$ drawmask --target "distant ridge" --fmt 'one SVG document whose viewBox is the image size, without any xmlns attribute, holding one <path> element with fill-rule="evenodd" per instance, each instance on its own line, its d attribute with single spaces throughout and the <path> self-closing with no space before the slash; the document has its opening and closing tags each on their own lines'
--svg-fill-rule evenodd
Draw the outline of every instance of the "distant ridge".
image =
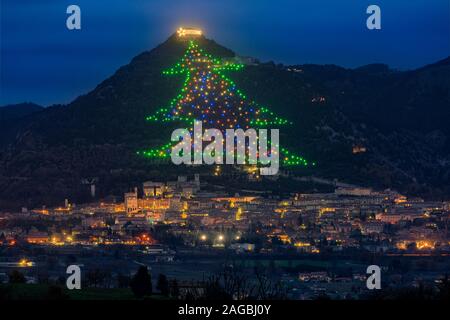
<svg viewBox="0 0 450 320">
<path fill-rule="evenodd" d="M 0 122 L 5 121 L 14 120 L 31 114 L 36 112 L 41 111 L 45 108 L 41 106 L 33 103 L 25 102 L 27 103 L 14 104 L 10 105 L 0 106 Z"/>
</svg>

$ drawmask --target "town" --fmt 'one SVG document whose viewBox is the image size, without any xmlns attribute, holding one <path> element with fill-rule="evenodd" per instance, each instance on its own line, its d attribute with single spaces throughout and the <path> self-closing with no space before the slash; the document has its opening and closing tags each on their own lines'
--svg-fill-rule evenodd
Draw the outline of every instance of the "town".
<svg viewBox="0 0 450 320">
<path fill-rule="evenodd" d="M 198 173 L 191 176 L 179 176 L 176 181 L 146 181 L 123 195 L 123 202 L 113 197 L 78 205 L 66 200 L 64 206 L 47 208 L 23 209 L 19 212 L 2 212 L 0 216 L 0 282 L 7 282 L 9 272 L 15 267 L 24 272 L 28 283 L 60 281 L 68 264 L 77 264 L 86 270 L 86 280 L 90 285 L 113 287 L 120 286 L 120 280 L 131 276 L 140 264 L 148 266 L 153 275 L 164 274 L 186 289 L 201 288 L 203 282 L 210 274 L 219 273 L 228 268 L 250 272 L 255 269 L 270 270 L 270 278 L 285 285 L 289 298 L 307 299 L 319 296 L 325 292 L 336 298 L 359 297 L 367 292 L 365 285 L 365 267 L 376 261 L 389 276 L 382 279 L 391 286 L 412 286 L 427 283 L 435 284 L 443 279 L 449 267 L 450 242 L 448 234 L 450 202 L 431 202 L 418 198 L 409 198 L 391 190 L 380 191 L 349 185 L 336 185 L 332 193 L 292 193 L 289 197 L 281 198 L 259 191 L 246 190 L 232 194 L 225 188 L 202 181 Z"/>
</svg>

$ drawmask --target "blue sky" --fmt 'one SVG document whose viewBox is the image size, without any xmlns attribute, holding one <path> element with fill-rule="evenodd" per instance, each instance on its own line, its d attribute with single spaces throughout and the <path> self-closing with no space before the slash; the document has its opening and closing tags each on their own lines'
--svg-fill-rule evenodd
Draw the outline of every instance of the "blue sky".
<svg viewBox="0 0 450 320">
<path fill-rule="evenodd" d="M 243 55 L 254 56 L 264 61 L 271 60 L 288 64 L 302 63 L 335 64 L 347 67 L 353 67 L 376 62 L 386 63 L 395 68 L 410 69 L 434 62 L 450 55 L 450 0 L 442 0 L 264 0 L 70 0 L 1 0 L 0 27 L 0 81 L 0 105 L 29 101 L 44 105 L 69 102 L 79 95 L 87 92 L 138 54 L 153 47 L 162 42 L 181 25 L 191 25 L 203 28 L 207 36 Z M 71 4 L 80 5 L 82 13 L 82 31 L 70 31 L 66 29 L 66 7 Z M 371 4 L 380 5 L 382 12 L 382 30 L 370 31 L 366 28 L 366 7 Z"/>
</svg>

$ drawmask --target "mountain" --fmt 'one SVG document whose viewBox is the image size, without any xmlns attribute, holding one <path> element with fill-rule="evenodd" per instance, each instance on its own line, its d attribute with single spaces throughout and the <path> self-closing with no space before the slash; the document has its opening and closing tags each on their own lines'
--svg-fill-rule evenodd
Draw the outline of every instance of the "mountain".
<svg viewBox="0 0 450 320">
<path fill-rule="evenodd" d="M 15 120 L 29 115 L 36 112 L 41 111 L 44 109 L 43 107 L 33 103 L 23 103 L 19 104 L 9 105 L 4 106 L 0 106 L 0 123 L 4 123 L 8 121 Z"/>
<path fill-rule="evenodd" d="M 282 116 L 290 119 L 295 125 L 281 130 L 281 140 L 291 149 L 318 163 L 316 168 L 291 170 L 297 175 L 313 175 L 380 188 L 391 187 L 410 194 L 441 198 L 450 197 L 450 134 L 448 125 L 450 92 L 450 62 L 446 60 L 412 71 L 395 71 L 384 65 L 371 65 L 353 69 L 347 69 L 332 65 L 305 65 L 287 66 L 271 63 L 250 63 L 240 72 L 230 72 L 229 76 L 248 96 Z M 90 92 L 77 98 L 71 104 L 52 106 L 28 115 L 0 129 L 0 164 L 0 207 L 33 206 L 58 202 L 66 198 L 82 201 L 87 199 L 87 187 L 80 182 L 85 178 L 97 176 L 99 195 L 118 194 L 146 179 L 162 179 L 177 173 L 181 168 L 141 158 L 135 151 L 166 143 L 176 125 L 163 125 L 145 121 L 145 117 L 161 107 L 166 106 L 182 87 L 183 77 L 162 75 L 162 70 L 174 64 L 183 54 L 187 44 L 174 35 L 157 47 L 137 56 Z M 235 53 L 211 40 L 201 37 L 197 41 L 203 49 L 214 56 L 229 59 L 237 58 Z"/>
<path fill-rule="evenodd" d="M 2 133 L 0 136 L 0 144 L 10 142 L 15 137 L 12 135 L 7 133 L 12 133 L 6 129 L 13 126 L 17 126 L 28 116 L 40 111 L 44 110 L 44 107 L 40 106 L 36 104 L 26 102 L 28 103 L 24 103 L 2 106 L 0 106 L 0 128 L 2 128 Z"/>
</svg>

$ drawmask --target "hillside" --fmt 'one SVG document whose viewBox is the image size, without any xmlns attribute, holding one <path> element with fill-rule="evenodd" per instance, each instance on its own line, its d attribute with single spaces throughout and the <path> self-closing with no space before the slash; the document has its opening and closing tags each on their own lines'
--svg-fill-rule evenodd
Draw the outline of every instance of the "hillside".
<svg viewBox="0 0 450 320">
<path fill-rule="evenodd" d="M 384 65 L 371 65 L 353 69 L 347 69 L 331 65 L 308 65 L 286 66 L 269 63 L 248 64 L 241 72 L 229 73 L 230 78 L 250 97 L 260 104 L 291 120 L 295 124 L 288 128 L 281 128 L 281 140 L 293 150 L 318 163 L 315 169 L 293 169 L 294 173 L 300 175 L 313 175 L 380 188 L 395 187 L 401 191 L 427 197 L 450 198 L 450 130 L 447 124 L 450 114 L 450 61 L 446 60 L 415 70 L 403 72 L 395 71 Z M 173 36 L 155 48 L 137 56 L 90 92 L 77 98 L 70 104 L 49 107 L 42 111 L 23 116 L 20 120 L 0 127 L 0 207 L 33 206 L 60 202 L 67 197 L 76 201 L 85 201 L 87 192 L 81 181 L 84 177 L 99 177 L 99 195 L 119 194 L 146 179 L 156 179 L 176 174 L 177 168 L 166 165 L 161 171 L 161 165 L 135 155 L 137 150 L 167 142 L 175 125 L 162 125 L 145 121 L 145 117 L 160 107 L 166 106 L 182 86 L 182 77 L 169 77 L 162 75 L 162 70 L 175 63 L 184 52 L 187 44 Z M 232 58 L 235 53 L 211 40 L 202 37 L 198 44 L 215 57 Z M 364 146 L 367 152 L 355 154 L 351 151 L 354 146 Z"/>
</svg>

